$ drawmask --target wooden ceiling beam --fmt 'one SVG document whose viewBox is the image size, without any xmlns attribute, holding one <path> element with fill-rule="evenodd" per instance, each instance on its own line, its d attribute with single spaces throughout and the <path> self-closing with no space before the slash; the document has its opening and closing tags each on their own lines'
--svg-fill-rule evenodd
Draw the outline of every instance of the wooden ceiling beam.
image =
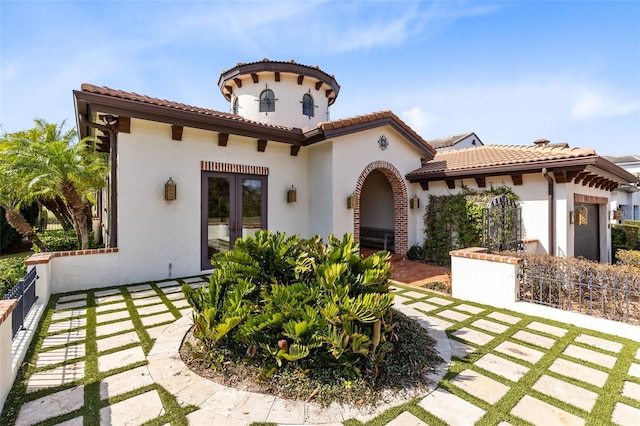
<svg viewBox="0 0 640 426">
<path fill-rule="evenodd" d="M 300 150 L 301 146 L 297 145 L 291 145 L 290 150 L 290 155 L 293 156 L 297 156 Z"/>
<path fill-rule="evenodd" d="M 242 80 L 239 78 L 234 78 L 233 80 L 240 89 L 242 86 Z"/>
<path fill-rule="evenodd" d="M 580 171 L 576 176 L 574 180 L 574 183 L 578 184 L 582 182 L 589 174 L 589 172 L 585 171 Z"/>
<path fill-rule="evenodd" d="M 118 132 L 121 133 L 130 133 L 130 117 L 123 116 L 119 116 L 118 121 Z"/>
<path fill-rule="evenodd" d="M 280 77 L 280 73 L 279 71 L 275 71 L 274 73 L 274 77 L 276 82 L 280 82 L 281 76 Z"/>
<path fill-rule="evenodd" d="M 326 97 L 328 98 L 333 94 L 333 90 L 329 89 L 327 90 L 326 91 Z"/>
<path fill-rule="evenodd" d="M 571 182 L 582 172 L 579 170 L 575 171 L 567 171 L 566 174 L 567 178 L 567 182 Z"/>
<path fill-rule="evenodd" d="M 555 171 L 553 172 L 556 183 L 564 183 L 568 182 L 568 178 L 567 173 L 566 171 Z"/>
<path fill-rule="evenodd" d="M 265 139 L 258 139 L 257 142 L 257 148 L 258 152 L 265 152 L 267 143 L 267 140 Z"/>
<path fill-rule="evenodd" d="M 229 134 L 227 133 L 218 133 L 218 146 L 227 146 L 229 137 Z"/>
<path fill-rule="evenodd" d="M 475 179 L 476 183 L 479 188 L 485 188 L 486 186 L 486 178 L 484 177 L 476 177 Z"/>
<path fill-rule="evenodd" d="M 513 185 L 518 186 L 522 185 L 523 180 L 522 175 L 523 174 L 512 174 L 514 175 L 510 175 Z"/>
<path fill-rule="evenodd" d="M 257 73 L 252 73 L 250 74 L 253 81 L 253 83 L 258 83 L 259 81 L 259 77 Z"/>
<path fill-rule="evenodd" d="M 455 180 L 453 179 L 446 179 L 445 181 L 449 189 L 455 189 Z"/>
<path fill-rule="evenodd" d="M 304 79 L 304 75 L 298 75 L 297 81 L 298 85 L 302 85 Z"/>
<path fill-rule="evenodd" d="M 318 90 L 320 89 L 323 83 L 321 82 L 323 81 L 317 81 L 315 84 L 315 89 Z"/>
<path fill-rule="evenodd" d="M 426 191 L 430 190 L 429 189 L 429 182 L 427 181 L 420 181 L 419 183 L 422 189 Z"/>
<path fill-rule="evenodd" d="M 183 131 L 184 127 L 180 125 L 172 125 L 171 128 L 172 140 L 181 141 L 182 139 Z"/>
</svg>

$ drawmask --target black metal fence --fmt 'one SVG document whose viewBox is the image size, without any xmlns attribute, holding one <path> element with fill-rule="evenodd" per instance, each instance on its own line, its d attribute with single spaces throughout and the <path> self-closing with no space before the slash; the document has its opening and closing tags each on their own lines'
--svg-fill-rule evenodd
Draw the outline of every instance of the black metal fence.
<svg viewBox="0 0 640 426">
<path fill-rule="evenodd" d="M 571 259 L 542 260 L 538 258 L 525 259 L 520 276 L 519 300 L 604 318 L 632 324 L 640 324 L 640 274 L 621 269 L 616 272 L 610 264 L 601 268 Z"/>
<path fill-rule="evenodd" d="M 12 314 L 12 338 L 14 338 L 18 332 L 23 326 L 25 318 L 31 309 L 37 299 L 36 292 L 36 282 L 37 276 L 35 267 L 32 267 L 25 275 L 5 296 L 4 299 L 17 299 L 17 305 Z"/>
<path fill-rule="evenodd" d="M 488 208 L 483 210 L 483 225 L 482 246 L 487 248 L 489 252 L 493 252 L 509 250 L 511 251 L 522 250 L 522 230 L 521 209 L 515 201 L 505 195 L 502 195 L 493 199 Z"/>
</svg>

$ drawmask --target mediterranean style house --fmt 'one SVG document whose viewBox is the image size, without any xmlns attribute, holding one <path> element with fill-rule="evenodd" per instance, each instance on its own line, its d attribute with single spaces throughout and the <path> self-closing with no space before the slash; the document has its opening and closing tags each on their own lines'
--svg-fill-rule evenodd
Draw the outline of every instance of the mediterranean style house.
<svg viewBox="0 0 640 426">
<path fill-rule="evenodd" d="M 640 188 L 638 184 L 632 185 L 621 185 L 614 190 L 611 199 L 612 220 L 616 223 L 620 223 L 626 220 L 640 220 Z M 617 156 L 605 157 L 610 161 L 629 172 L 635 175 L 638 183 L 640 183 L 640 155 L 627 155 L 625 156 Z"/>
<path fill-rule="evenodd" d="M 536 250 L 559 255 L 582 255 L 602 261 L 609 260 L 606 210 L 611 191 L 635 177 L 590 150 L 543 146 L 527 147 L 484 145 L 473 132 L 456 138 L 468 148 L 439 152 L 390 110 L 329 121 L 329 107 L 336 101 L 341 88 L 334 77 L 314 66 L 266 60 L 241 64 L 221 73 L 217 86 L 230 104 L 230 112 L 222 112 L 89 84 L 73 92 L 80 135 L 100 138 L 100 148 L 110 153 L 111 169 L 108 186 L 98 206 L 97 229 L 105 243 L 104 264 L 97 268 L 111 275 L 102 285 L 194 275 L 210 269 L 210 254 L 231 248 L 236 239 L 264 228 L 305 236 L 351 233 L 361 245 L 388 249 L 403 256 L 410 246 L 424 242 L 423 211 L 429 195 L 456 192 L 462 184 L 481 188 L 493 184 L 511 185 L 523 201 L 524 238 L 538 240 Z M 589 226 L 572 225 L 569 217 L 578 206 L 589 209 Z"/>
</svg>

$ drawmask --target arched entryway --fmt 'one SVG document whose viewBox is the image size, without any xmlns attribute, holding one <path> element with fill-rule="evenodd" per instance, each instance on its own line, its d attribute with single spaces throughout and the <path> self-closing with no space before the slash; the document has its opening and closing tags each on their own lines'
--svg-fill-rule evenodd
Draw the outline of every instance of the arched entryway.
<svg viewBox="0 0 640 426">
<path fill-rule="evenodd" d="M 363 218 L 368 221 L 367 225 L 384 224 L 392 224 L 394 233 L 394 252 L 401 255 L 405 255 L 408 248 L 408 197 L 404 178 L 392 164 L 385 161 L 375 161 L 366 166 L 359 177 L 356 185 L 355 194 L 358 201 L 354 209 L 354 237 L 357 242 L 361 242 L 361 225 L 362 213 L 366 214 Z M 368 214 L 363 209 L 371 210 L 376 202 L 380 203 L 380 212 Z"/>
</svg>

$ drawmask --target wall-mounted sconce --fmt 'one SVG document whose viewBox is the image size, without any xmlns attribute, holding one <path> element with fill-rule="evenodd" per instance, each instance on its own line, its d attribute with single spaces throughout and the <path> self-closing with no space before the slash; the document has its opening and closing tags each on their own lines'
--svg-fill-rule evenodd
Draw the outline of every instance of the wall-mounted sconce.
<svg viewBox="0 0 640 426">
<path fill-rule="evenodd" d="M 347 199 L 347 207 L 348 209 L 352 209 L 356 207 L 357 201 L 357 197 L 355 193 L 355 192 L 351 194 L 350 194 Z"/>
<path fill-rule="evenodd" d="M 581 206 L 575 210 L 574 216 L 575 214 L 574 220 L 577 225 L 587 225 L 588 223 L 588 212 L 586 208 L 587 207 Z"/>
<path fill-rule="evenodd" d="M 615 220 L 621 220 L 623 216 L 623 211 L 621 207 L 619 205 L 617 208 L 612 211 L 614 221 Z"/>
<path fill-rule="evenodd" d="M 177 189 L 176 183 L 172 180 L 171 176 L 170 178 L 165 184 L 165 190 L 164 194 L 165 200 L 170 201 L 176 200 Z"/>
<path fill-rule="evenodd" d="M 287 192 L 287 203 L 293 203 L 297 202 L 297 189 L 293 184 L 290 189 Z"/>
<path fill-rule="evenodd" d="M 416 209 L 420 208 L 420 201 L 416 193 L 409 201 L 410 209 Z"/>
</svg>

